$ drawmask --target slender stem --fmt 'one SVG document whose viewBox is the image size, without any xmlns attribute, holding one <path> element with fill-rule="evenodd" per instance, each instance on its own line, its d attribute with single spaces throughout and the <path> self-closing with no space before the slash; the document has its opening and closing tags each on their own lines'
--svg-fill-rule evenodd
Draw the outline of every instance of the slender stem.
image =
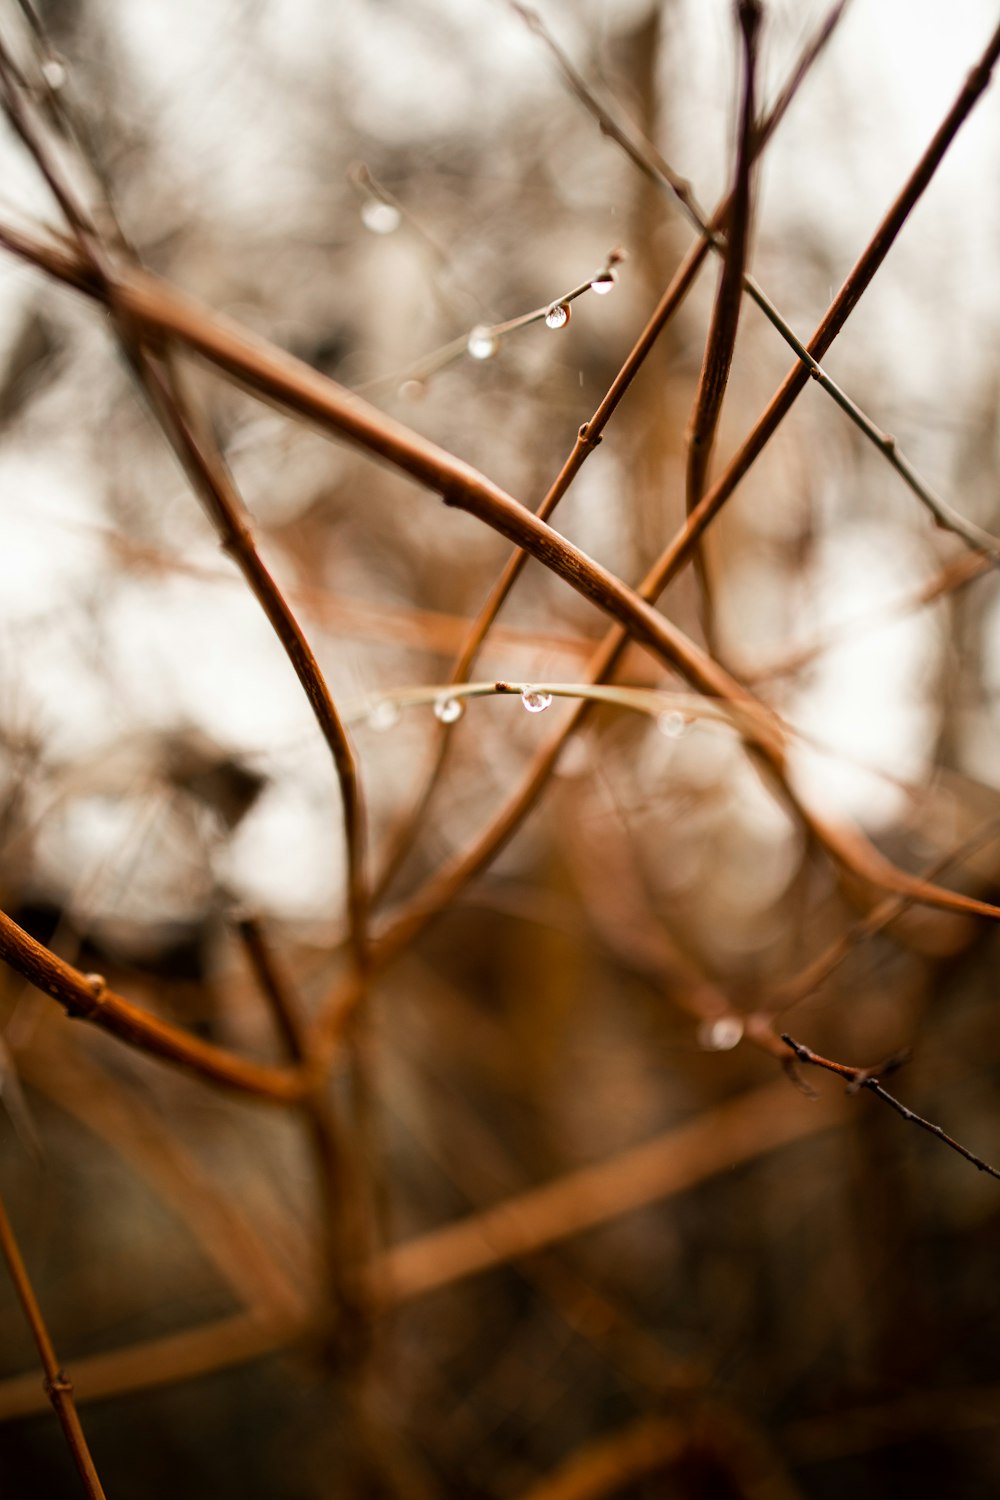
<svg viewBox="0 0 1000 1500">
<path fill-rule="evenodd" d="M 941 527 L 961 537 L 970 546 L 1000 565 L 1000 541 L 965 519 L 937 495 L 898 449 L 894 439 L 880 429 L 817 363 L 834 335 L 819 347 L 813 342 L 805 346 L 754 277 L 744 272 L 742 287 L 796 354 L 803 368 L 802 381 L 791 400 L 799 393 L 808 375 L 815 379 L 884 456 Z M 544 41 L 569 86 L 600 125 L 602 132 L 615 140 L 639 169 L 673 196 L 692 225 L 704 236 L 703 243 L 720 253 L 726 252 L 726 241 L 715 222 L 709 224 L 688 183 L 666 163 L 651 143 L 624 129 L 598 99 L 537 15 L 516 0 L 510 0 L 511 6 Z M 853 308 L 951 140 L 952 134 L 988 83 L 997 57 L 995 34 L 979 64 L 972 71 L 951 115 L 961 110 L 925 180 L 882 247 L 870 276 L 857 286 L 844 318 Z M 706 522 L 699 522 L 686 544 L 685 562 L 697 555 L 697 544 L 705 527 L 732 490 L 706 509 Z M 837 7 L 820 35 L 824 44 L 844 8 Z M 869 246 L 868 254 L 890 223 L 891 213 Z M 946 119 L 930 151 L 950 127 Z M 918 167 L 917 176 L 928 162 L 929 152 Z M 895 207 L 905 200 L 907 188 Z M 841 294 L 851 286 L 850 277 Z M 696 524 L 689 518 L 689 530 Z"/>
<path fill-rule="evenodd" d="M 799 358 L 725 471 L 705 495 L 661 557 L 658 568 L 663 588 L 691 558 L 701 536 L 749 471 L 809 381 L 816 376 L 814 368 L 833 343 L 886 258 L 904 224 L 934 176 L 952 142 L 990 82 L 1000 51 L 1000 24 L 907 181 L 835 297 L 807 345 L 795 349 Z M 896 452 L 891 440 L 886 437 L 881 450 Z M 825 388 L 829 391 L 833 383 L 826 378 Z M 998 545 L 988 538 L 989 548 Z"/>
<path fill-rule="evenodd" d="M 84 1490 L 91 1500 L 104 1500 L 105 1494 L 87 1444 L 75 1405 L 71 1382 L 59 1363 L 1 1196 L 0 1197 L 0 1244 L 14 1285 L 39 1352 L 40 1361 L 44 1372 L 44 1387 L 54 1409 L 82 1481 Z"/>
<path fill-rule="evenodd" d="M 849 1093 L 864 1089 L 872 1093 L 906 1120 L 930 1133 L 981 1171 L 1000 1181 L 1000 1171 L 951 1137 L 940 1127 L 906 1107 L 879 1083 L 879 1075 L 896 1069 L 904 1059 L 894 1057 L 873 1068 L 856 1068 L 823 1057 L 783 1032 L 781 1039 L 791 1050 L 799 1061 L 835 1073 L 847 1081 Z"/>
<path fill-rule="evenodd" d="M 735 350 L 750 237 L 751 206 L 751 169 L 754 152 L 755 79 L 758 39 L 762 16 L 758 0 L 743 0 L 737 9 L 743 44 L 743 77 L 737 158 L 725 254 L 709 328 L 700 375 L 687 435 L 686 504 L 688 515 L 695 508 L 703 493 Z M 705 550 L 700 547 L 696 557 L 704 598 L 707 639 L 714 637 L 712 597 Z"/>
<path fill-rule="evenodd" d="M 348 910 L 353 957 L 361 973 L 366 967 L 368 894 L 364 870 L 364 814 L 355 756 L 321 668 L 291 608 L 257 551 L 243 504 L 225 462 L 215 446 L 197 434 L 188 407 L 169 367 L 165 373 L 142 345 L 131 346 L 135 371 L 169 440 L 218 531 L 225 551 L 232 557 L 265 614 L 303 688 L 332 757 L 340 787 L 348 872 Z"/>
</svg>

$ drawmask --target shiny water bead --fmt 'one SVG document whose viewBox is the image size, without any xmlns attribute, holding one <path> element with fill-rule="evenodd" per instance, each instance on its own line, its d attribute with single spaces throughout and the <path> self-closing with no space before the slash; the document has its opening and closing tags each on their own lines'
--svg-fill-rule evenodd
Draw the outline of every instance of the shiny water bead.
<svg viewBox="0 0 1000 1500">
<path fill-rule="evenodd" d="M 555 303 L 548 310 L 545 317 L 545 323 L 548 328 L 555 330 L 561 329 L 567 325 L 570 319 L 571 313 L 569 306 L 563 303 Z"/>
<path fill-rule="evenodd" d="M 521 702 L 526 711 L 533 714 L 539 713 L 547 709 L 552 701 L 552 696 L 549 692 L 540 691 L 532 687 L 525 686 L 521 694 Z"/>
<path fill-rule="evenodd" d="M 434 706 L 434 713 L 439 722 L 447 725 L 456 722 L 464 714 L 464 705 L 460 699 L 450 696 L 446 696 L 436 699 Z"/>
<path fill-rule="evenodd" d="M 488 325 L 478 325 L 470 331 L 467 343 L 467 352 L 473 359 L 484 360 L 491 358 L 496 352 L 499 340 Z"/>
<path fill-rule="evenodd" d="M 599 295 L 605 295 L 613 289 L 617 280 L 616 272 L 612 269 L 608 269 L 600 275 L 594 278 L 590 285 L 592 292 Z"/>
<path fill-rule="evenodd" d="M 397 207 L 380 199 L 367 198 L 361 208 L 361 218 L 364 225 L 370 232 L 381 235 L 392 233 L 398 228 L 401 222 L 401 213 Z"/>
<path fill-rule="evenodd" d="M 398 705 L 390 699 L 382 699 L 373 706 L 368 715 L 367 722 L 369 727 L 378 732 L 384 732 L 390 730 L 399 722 L 400 712 Z"/>
<path fill-rule="evenodd" d="M 699 1045 L 706 1050 L 733 1050 L 743 1038 L 744 1026 L 742 1019 L 738 1016 L 730 1014 L 704 1021 L 698 1026 L 697 1037 Z"/>
<path fill-rule="evenodd" d="M 659 732 L 668 738 L 678 738 L 683 735 L 688 725 L 688 721 L 684 714 L 676 710 L 668 710 L 659 714 L 656 721 Z"/>
<path fill-rule="evenodd" d="M 50 56 L 42 63 L 41 72 L 46 84 L 51 91 L 57 92 L 64 87 L 67 75 L 64 64 L 54 56 Z"/>
</svg>

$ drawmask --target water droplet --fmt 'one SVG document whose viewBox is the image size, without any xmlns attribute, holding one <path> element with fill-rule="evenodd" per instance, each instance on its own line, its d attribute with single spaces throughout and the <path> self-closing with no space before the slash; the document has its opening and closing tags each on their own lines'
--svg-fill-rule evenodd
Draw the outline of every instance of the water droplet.
<svg viewBox="0 0 1000 1500">
<path fill-rule="evenodd" d="M 400 711 L 398 706 L 393 700 L 386 698 L 375 703 L 369 712 L 367 720 L 368 727 L 378 732 L 384 732 L 390 730 L 398 723 L 400 716 Z"/>
<path fill-rule="evenodd" d="M 434 713 L 439 722 L 447 725 L 454 723 L 461 718 L 464 712 L 464 704 L 460 699 L 450 696 L 445 696 L 437 699 L 434 705 Z"/>
<path fill-rule="evenodd" d="M 533 714 L 539 713 L 547 709 L 553 700 L 550 693 L 526 686 L 521 693 L 521 702 L 526 711 Z"/>
<path fill-rule="evenodd" d="M 548 328 L 555 330 L 561 329 L 567 325 L 570 319 L 571 313 L 570 307 L 563 303 L 555 303 L 548 310 L 545 317 L 545 323 Z"/>
<path fill-rule="evenodd" d="M 402 399 L 412 402 L 421 401 L 427 392 L 427 385 L 425 381 L 411 378 L 403 381 L 399 387 L 398 394 Z"/>
<path fill-rule="evenodd" d="M 467 343 L 467 351 L 472 358 L 479 360 L 485 360 L 491 358 L 496 352 L 499 340 L 488 325 L 477 325 L 470 332 Z"/>
<path fill-rule="evenodd" d="M 613 289 L 617 280 L 617 276 L 614 270 L 610 268 L 593 279 L 590 285 L 591 290 L 598 295 L 605 295 Z"/>
<path fill-rule="evenodd" d="M 53 92 L 58 92 L 66 84 L 66 70 L 64 64 L 57 58 L 53 56 L 48 58 L 42 63 L 41 72 L 46 83 Z"/>
<path fill-rule="evenodd" d="M 659 732 L 668 738 L 676 739 L 683 735 L 688 726 L 688 721 L 685 715 L 677 710 L 668 710 L 663 712 L 658 716 L 656 721 Z"/>
<path fill-rule="evenodd" d="M 704 1021 L 699 1025 L 697 1032 L 698 1043 L 703 1049 L 720 1051 L 731 1050 L 736 1047 L 743 1037 L 744 1029 L 743 1020 L 738 1016 L 730 1014 Z"/>
<path fill-rule="evenodd" d="M 363 224 L 370 232 L 381 235 L 392 233 L 400 226 L 402 216 L 398 208 L 392 204 L 376 198 L 368 198 L 363 202 L 360 213 Z"/>
</svg>

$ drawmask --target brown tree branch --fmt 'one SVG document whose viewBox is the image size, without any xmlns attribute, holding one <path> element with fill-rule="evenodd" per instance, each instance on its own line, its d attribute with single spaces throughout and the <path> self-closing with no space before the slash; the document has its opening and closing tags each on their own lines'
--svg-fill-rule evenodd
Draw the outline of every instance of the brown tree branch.
<svg viewBox="0 0 1000 1500">
<path fill-rule="evenodd" d="M 44 1375 L 44 1388 L 58 1419 L 87 1495 L 93 1500 L 105 1500 L 104 1491 L 88 1447 L 74 1402 L 72 1383 L 59 1363 L 3 1202 L 0 1195 L 0 1245 L 19 1299 L 38 1349 Z"/>
<path fill-rule="evenodd" d="M 0 958 L 37 988 L 61 1004 L 69 1017 L 88 1021 L 126 1043 L 216 1084 L 272 1102 L 287 1102 L 301 1098 L 311 1082 L 301 1069 L 276 1067 L 247 1060 L 192 1035 L 148 1013 L 108 989 L 102 976 L 84 974 L 52 953 L 4 913 L 0 911 Z"/>
</svg>

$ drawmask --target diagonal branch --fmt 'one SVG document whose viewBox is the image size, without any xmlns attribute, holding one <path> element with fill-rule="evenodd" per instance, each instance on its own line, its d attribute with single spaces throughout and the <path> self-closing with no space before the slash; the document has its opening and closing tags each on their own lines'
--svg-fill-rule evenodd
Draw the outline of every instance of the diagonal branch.
<svg viewBox="0 0 1000 1500">
<path fill-rule="evenodd" d="M 0 1247 L 7 1262 L 10 1274 L 39 1352 L 40 1360 L 44 1373 L 44 1387 L 56 1414 L 82 1481 L 84 1490 L 91 1500 L 105 1500 L 105 1494 L 87 1444 L 75 1405 L 72 1384 L 60 1365 L 4 1205 L 0 1197 Z"/>
<path fill-rule="evenodd" d="M 905 1120 L 927 1131 L 974 1165 L 979 1170 L 1000 1181 L 1000 1170 L 995 1168 L 950 1136 L 939 1126 L 912 1111 L 881 1086 L 878 1075 L 897 1070 L 906 1057 L 894 1057 L 873 1068 L 856 1068 L 825 1058 L 783 1032 L 781 1038 L 800 1062 L 830 1071 L 847 1080 L 849 1094 L 864 1089 L 869 1091 L 895 1111 Z"/>
</svg>

